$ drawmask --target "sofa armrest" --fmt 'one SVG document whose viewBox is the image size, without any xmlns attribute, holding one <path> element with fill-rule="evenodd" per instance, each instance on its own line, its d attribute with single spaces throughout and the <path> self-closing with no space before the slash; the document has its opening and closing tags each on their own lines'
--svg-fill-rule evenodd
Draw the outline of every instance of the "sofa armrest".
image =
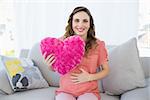
<svg viewBox="0 0 150 100">
<path fill-rule="evenodd" d="M 150 76 L 150 57 L 140 57 L 141 64 L 144 70 L 145 78 L 149 78 Z"/>
</svg>

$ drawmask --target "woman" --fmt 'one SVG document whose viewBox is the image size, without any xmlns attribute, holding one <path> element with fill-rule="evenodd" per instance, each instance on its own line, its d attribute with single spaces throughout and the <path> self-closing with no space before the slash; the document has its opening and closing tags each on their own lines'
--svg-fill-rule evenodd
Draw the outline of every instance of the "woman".
<svg viewBox="0 0 150 100">
<path fill-rule="evenodd" d="M 62 39 L 64 39 L 70 36 L 77 35 L 79 35 L 85 42 L 86 43 L 85 48 L 85 54 L 81 61 L 81 62 L 76 68 L 72 70 L 68 73 L 60 77 L 60 89 L 59 87 L 56 91 L 56 95 L 55 99 L 58 100 L 100 100 L 100 94 L 98 88 L 98 82 L 97 80 L 104 78 L 109 73 L 109 69 L 108 62 L 107 53 L 104 42 L 102 41 L 101 41 L 95 37 L 95 29 L 93 19 L 90 12 L 87 8 L 83 7 L 76 7 L 71 14 L 68 21 L 68 25 L 66 27 L 66 32 L 63 37 Z M 55 61 L 55 59 L 53 55 L 51 54 L 44 60 L 51 69 L 52 65 Z M 95 72 L 98 67 L 102 67 L 103 70 L 99 72 Z"/>
</svg>

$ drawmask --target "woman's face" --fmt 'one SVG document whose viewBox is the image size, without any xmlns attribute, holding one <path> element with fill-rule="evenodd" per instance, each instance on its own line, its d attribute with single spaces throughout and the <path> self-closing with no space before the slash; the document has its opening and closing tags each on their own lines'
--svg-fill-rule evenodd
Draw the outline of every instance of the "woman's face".
<svg viewBox="0 0 150 100">
<path fill-rule="evenodd" d="M 73 14 L 72 27 L 72 28 L 75 33 L 76 34 L 82 37 L 85 37 L 86 38 L 88 30 L 89 30 L 90 26 L 90 18 L 88 14 L 86 12 L 82 11 L 81 12 L 77 12 L 74 16 Z"/>
</svg>

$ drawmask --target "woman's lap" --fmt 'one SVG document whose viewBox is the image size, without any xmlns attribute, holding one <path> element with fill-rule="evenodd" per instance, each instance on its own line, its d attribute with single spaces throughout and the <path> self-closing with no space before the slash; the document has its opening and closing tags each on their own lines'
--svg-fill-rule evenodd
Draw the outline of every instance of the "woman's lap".
<svg viewBox="0 0 150 100">
<path fill-rule="evenodd" d="M 98 98 L 96 97 L 97 96 L 92 93 L 87 93 L 80 95 L 77 99 L 73 96 L 71 94 L 65 93 L 61 93 L 57 95 L 56 94 L 55 100 L 98 100 Z"/>
<path fill-rule="evenodd" d="M 79 96 L 77 100 L 98 100 L 97 96 L 95 94 L 91 93 L 86 93 L 84 94 Z"/>
<path fill-rule="evenodd" d="M 56 95 L 55 100 L 76 100 L 76 98 L 70 94 L 64 93 L 60 93 Z"/>
</svg>

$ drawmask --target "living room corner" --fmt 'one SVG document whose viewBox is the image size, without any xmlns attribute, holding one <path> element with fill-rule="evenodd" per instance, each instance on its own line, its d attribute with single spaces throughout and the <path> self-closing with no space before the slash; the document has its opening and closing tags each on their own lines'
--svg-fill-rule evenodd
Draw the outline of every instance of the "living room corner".
<svg viewBox="0 0 150 100">
<path fill-rule="evenodd" d="M 98 88 L 100 91 L 101 100 L 150 100 L 150 0 L 82 0 L 0 0 L 0 100 L 43 100 L 55 100 L 55 91 L 59 86 L 60 74 L 51 70 L 50 70 L 44 61 L 41 51 L 41 43 L 40 45 L 41 40 L 47 37 L 59 38 L 64 35 L 68 19 L 68 16 L 75 7 L 80 6 L 84 6 L 88 8 L 93 16 L 94 20 L 95 27 L 96 37 L 105 42 L 106 47 L 108 52 L 108 60 L 110 68 L 110 72 L 108 76 L 103 79 L 98 81 Z M 99 72 L 103 69 L 98 69 Z"/>
</svg>

